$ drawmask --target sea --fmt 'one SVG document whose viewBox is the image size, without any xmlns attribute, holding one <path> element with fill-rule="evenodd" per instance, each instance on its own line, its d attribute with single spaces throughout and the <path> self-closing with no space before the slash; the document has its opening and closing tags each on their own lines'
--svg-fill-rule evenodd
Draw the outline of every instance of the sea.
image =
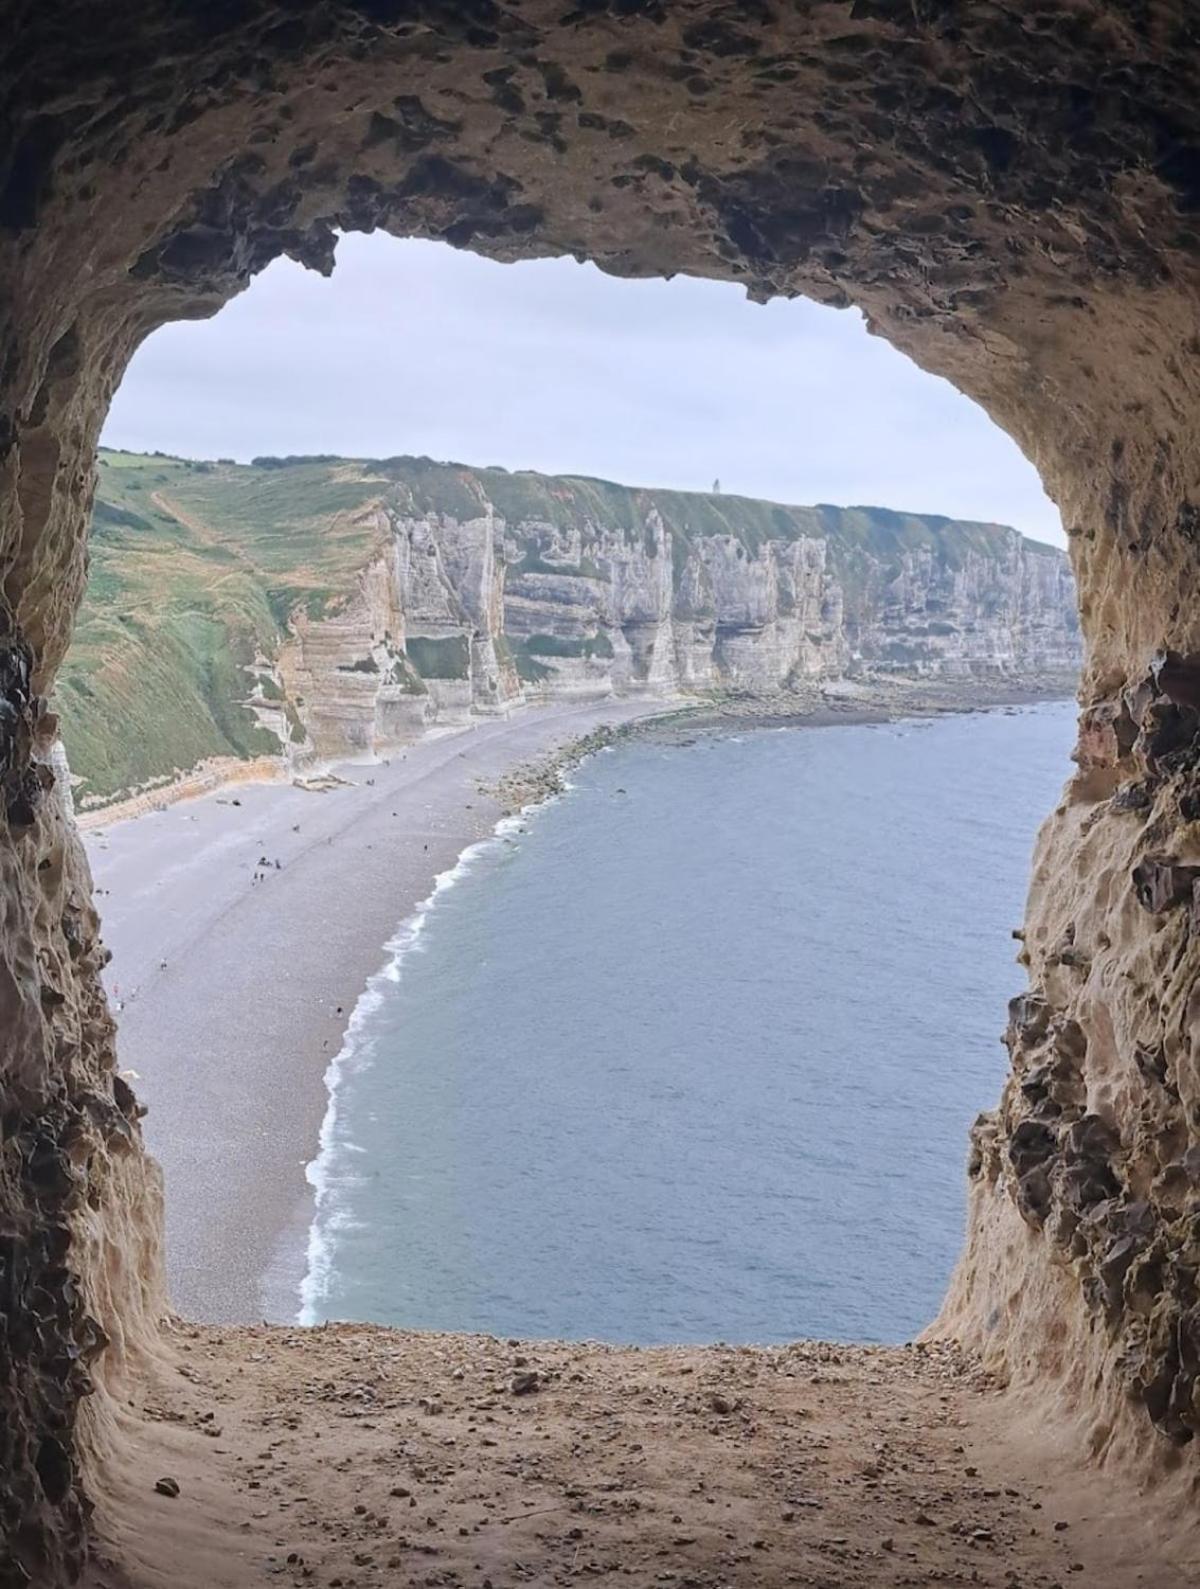
<svg viewBox="0 0 1200 1589">
<path fill-rule="evenodd" d="M 306 1323 L 338 1318 L 417 1328 L 631 1343 L 775 1343 L 801 1337 L 892 1343 L 908 1340 L 934 1317 L 963 1240 L 967 1128 L 998 1097 L 1008 1064 L 1001 1040 L 1007 1001 L 1025 982 L 1015 957 L 1035 833 L 1067 779 L 1075 708 L 1067 701 L 881 724 L 770 728 L 627 740 L 581 764 L 562 797 L 501 824 L 494 838 L 469 850 L 389 944 L 329 1072 L 330 1105 L 310 1175 L 317 1201 L 298 1316 Z"/>
</svg>

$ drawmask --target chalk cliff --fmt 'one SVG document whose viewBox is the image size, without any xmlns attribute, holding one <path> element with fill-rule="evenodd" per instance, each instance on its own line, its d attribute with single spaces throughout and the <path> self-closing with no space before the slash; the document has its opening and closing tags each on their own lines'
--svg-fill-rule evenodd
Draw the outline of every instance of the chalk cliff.
<svg viewBox="0 0 1200 1589">
<path fill-rule="evenodd" d="M 1003 527 L 871 508 L 789 507 L 737 496 L 634 489 L 602 481 L 434 463 L 429 460 L 262 459 L 250 466 L 104 453 L 94 541 L 97 570 L 58 689 L 66 739 L 84 805 L 140 783 L 162 781 L 207 755 L 283 753 L 297 762 L 376 750 L 411 739 L 429 722 L 504 711 L 525 700 L 614 693 L 731 690 L 768 694 L 801 681 L 866 674 L 1067 676 L 1081 661 L 1075 594 L 1065 554 Z M 133 735 L 100 742 L 128 713 L 153 711 L 144 693 L 124 703 L 121 682 L 164 668 L 169 717 Z M 207 614 L 204 647 L 196 645 L 197 603 Z M 244 583 L 231 586 L 231 560 Z"/>
</svg>

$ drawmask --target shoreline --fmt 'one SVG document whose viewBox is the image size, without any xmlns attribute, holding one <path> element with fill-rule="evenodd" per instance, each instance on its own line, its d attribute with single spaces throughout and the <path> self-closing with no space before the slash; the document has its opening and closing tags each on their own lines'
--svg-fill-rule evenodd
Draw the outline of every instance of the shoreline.
<svg viewBox="0 0 1200 1589">
<path fill-rule="evenodd" d="M 106 941 L 114 957 L 104 976 L 118 1021 L 118 1063 L 149 1111 L 143 1129 L 166 1178 L 167 1265 L 172 1306 L 183 1315 L 214 1323 L 295 1320 L 313 1211 L 313 1189 L 307 1178 L 328 1106 L 325 1072 L 344 1044 L 353 1010 L 401 927 L 467 848 L 489 839 L 506 812 L 479 788 L 523 761 L 558 754 L 596 727 L 662 711 L 662 700 L 638 699 L 552 705 L 430 736 L 374 762 L 339 763 L 327 780 L 242 782 L 84 831 Z"/>
<path fill-rule="evenodd" d="M 813 689 L 770 700 L 629 699 L 552 704 L 430 736 L 375 763 L 338 763 L 333 785 L 322 789 L 277 779 L 226 785 L 103 825 L 91 821 L 85 834 L 114 960 L 106 979 L 119 1012 L 118 1058 L 149 1109 L 146 1137 L 167 1178 L 168 1275 L 175 1309 L 206 1322 L 292 1321 L 311 1312 L 322 1237 L 319 1227 L 321 1161 L 332 1149 L 338 1090 L 357 1035 L 439 893 L 476 851 L 495 841 L 508 818 L 563 792 L 568 772 L 590 753 L 633 736 L 679 742 L 736 728 L 829 726 L 1012 707 L 1071 695 L 1060 681 L 977 689 L 958 683 L 836 693 Z"/>
<path fill-rule="evenodd" d="M 324 1079 L 328 1100 L 316 1142 L 316 1154 L 305 1168 L 306 1179 L 313 1190 L 313 1209 L 306 1236 L 303 1270 L 297 1290 L 298 1307 L 293 1322 L 309 1327 L 326 1321 L 320 1310 L 324 1284 L 331 1267 L 332 1242 L 322 1223 L 327 1182 L 338 1152 L 336 1136 L 341 1091 L 358 1049 L 359 1036 L 382 1001 L 385 984 L 398 981 L 403 964 L 419 942 L 424 924 L 442 896 L 470 873 L 474 861 L 503 840 L 507 831 L 520 824 L 522 813 L 502 814 L 490 834 L 466 847 L 451 867 L 435 876 L 430 892 L 398 926 L 383 948 L 384 961 L 368 979 L 350 1014 L 342 1044 L 325 1069 Z M 277 1259 L 280 1269 L 289 1270 L 286 1248 L 281 1248 Z"/>
<path fill-rule="evenodd" d="M 1049 674 L 1044 680 L 1002 682 L 959 680 L 957 689 L 943 682 L 912 680 L 875 681 L 859 689 L 837 680 L 841 690 L 820 683 L 768 696 L 689 697 L 678 707 L 664 701 L 661 710 L 628 722 L 611 731 L 601 729 L 539 761 L 519 765 L 493 785 L 480 785 L 481 792 L 494 796 L 509 814 L 516 814 L 564 792 L 566 774 L 595 752 L 626 740 L 651 738 L 660 743 L 688 743 L 703 735 L 758 728 L 812 728 L 888 723 L 912 719 L 1011 709 L 1043 702 L 1076 700 L 1076 678 Z"/>
<path fill-rule="evenodd" d="M 528 701 L 492 718 L 431 726 L 417 741 L 389 748 L 390 757 L 439 738 L 467 734 L 488 722 L 510 722 L 558 708 L 648 705 L 647 720 L 667 728 L 685 724 L 707 729 L 737 721 L 744 725 L 833 726 L 845 722 L 886 722 L 901 715 L 920 716 L 958 713 L 1076 697 L 1076 675 L 1050 674 L 1025 680 L 971 675 L 950 681 L 878 674 L 867 681 L 821 680 L 763 695 L 700 691 L 680 696 L 604 696 Z M 228 756 L 210 757 L 171 778 L 126 791 L 103 804 L 74 807 L 75 826 L 85 834 L 161 812 L 174 806 L 249 784 L 291 784 L 302 788 L 339 774 L 338 769 L 376 766 L 384 758 L 367 754 L 357 758 L 315 760 L 300 767 L 290 765 L 284 756 L 261 756 L 244 760 Z M 567 746 L 562 754 L 577 763 L 591 748 Z"/>
</svg>

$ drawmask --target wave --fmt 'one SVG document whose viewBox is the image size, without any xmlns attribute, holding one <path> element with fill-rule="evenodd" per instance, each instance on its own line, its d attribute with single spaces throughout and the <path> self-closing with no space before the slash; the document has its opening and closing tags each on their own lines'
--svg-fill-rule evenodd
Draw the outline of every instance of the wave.
<svg viewBox="0 0 1200 1589">
<path fill-rule="evenodd" d="M 465 848 L 453 867 L 436 875 L 431 892 L 404 921 L 383 947 L 387 957 L 379 970 L 370 977 L 349 1018 L 341 1048 L 327 1066 L 324 1079 L 329 1099 L 318 1137 L 318 1155 L 306 1166 L 305 1177 L 314 1190 L 314 1213 L 307 1240 L 305 1272 L 299 1286 L 298 1325 L 314 1325 L 322 1322 L 333 1276 L 337 1232 L 353 1228 L 354 1222 L 340 1204 L 338 1192 L 358 1179 L 343 1159 L 364 1150 L 339 1133 L 340 1101 L 347 1079 L 368 1067 L 372 1061 L 371 1018 L 386 1000 L 388 987 L 399 982 L 404 961 L 414 952 L 422 952 L 421 936 L 428 917 L 440 899 L 469 873 L 478 860 L 507 841 L 526 824 L 531 806 L 517 813 L 501 819 L 488 837 Z"/>
</svg>

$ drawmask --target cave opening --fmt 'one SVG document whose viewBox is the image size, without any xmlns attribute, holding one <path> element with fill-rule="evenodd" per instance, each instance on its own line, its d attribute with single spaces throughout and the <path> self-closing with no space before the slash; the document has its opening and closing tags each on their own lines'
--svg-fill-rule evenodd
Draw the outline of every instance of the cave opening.
<svg viewBox="0 0 1200 1589">
<path fill-rule="evenodd" d="M 962 1238 L 965 1132 L 1004 1080 L 996 1014 L 1009 998 L 1026 844 L 1064 775 L 1075 661 L 1075 598 L 1064 556 L 996 522 L 1056 533 L 1034 472 L 978 410 L 839 312 L 799 301 L 752 304 L 729 283 L 611 279 L 567 259 L 500 265 L 440 244 L 343 238 L 332 282 L 279 261 L 213 319 L 162 328 L 135 355 L 103 430 L 88 587 L 52 698 L 104 916 L 123 1073 L 147 1108 L 146 1142 L 165 1174 L 168 1293 L 185 1317 L 218 1322 L 342 1318 L 513 1335 L 645 1341 L 911 1338 L 937 1314 Z M 587 862 L 605 818 L 585 794 L 459 864 L 458 851 L 504 814 L 486 788 L 452 792 L 423 738 L 491 723 L 484 746 L 467 735 L 454 761 L 495 765 L 534 735 L 520 711 L 548 712 L 555 737 L 592 734 L 613 720 L 700 707 L 692 726 L 664 732 L 677 772 L 622 746 L 600 785 L 649 796 L 670 819 L 619 871 L 631 837 L 619 822 Z M 914 713 L 1057 696 L 1056 712 L 921 735 Z M 773 756 L 763 734 L 807 721 L 835 728 L 834 741 Z M 736 749 L 715 782 L 693 740 L 717 748 L 722 732 Z M 448 1072 L 444 1086 L 383 1084 L 389 1070 Z M 469 868 L 473 875 L 425 921 L 429 891 Z M 1003 803 L 992 794 L 1008 757 L 1030 765 Z M 718 934 L 696 934 L 711 895 L 723 898 Z M 556 889 L 541 857 L 550 842 L 567 871 Z M 606 997 L 584 972 L 604 945 Z M 379 1250 L 357 1254 L 351 1231 L 371 1232 Z M 468 898 L 492 927 L 466 927 Z M 940 985 L 912 1002 L 932 964 Z"/>
<path fill-rule="evenodd" d="M 91 1556 L 103 1582 L 157 1559 L 232 1585 L 248 1581 L 228 1524 L 243 1522 L 259 1569 L 306 1553 L 344 1579 L 377 1567 L 365 1533 L 389 1508 L 330 1463 L 319 1481 L 346 1513 L 335 1545 L 314 1518 L 291 1553 L 238 1480 L 198 1386 L 247 1440 L 354 1396 L 360 1409 L 401 1394 L 428 1470 L 460 1362 L 422 1360 L 399 1389 L 386 1378 L 402 1347 L 380 1335 L 237 1338 L 239 1381 L 204 1378 L 223 1348 L 214 1336 L 164 1323 L 158 1176 L 143 1152 L 133 1090 L 120 1079 L 100 976 L 100 926 L 78 837 L 55 790 L 54 723 L 45 706 L 84 587 L 86 526 L 99 424 L 131 351 L 156 324 L 211 312 L 279 253 L 328 269 L 334 231 L 381 229 L 469 244 L 500 259 L 573 252 L 621 275 L 691 273 L 862 308 L 883 336 L 977 400 L 1036 463 L 1070 537 L 1087 652 L 1077 755 L 1081 771 L 1039 835 L 1024 943 L 1030 987 L 1011 1012 L 1013 1076 L 973 1137 L 969 1234 L 931 1356 L 968 1350 L 1008 1385 L 986 1430 L 968 1384 L 954 1412 L 1016 1478 L 1054 1449 L 1109 1462 L 1087 1543 L 1071 1545 L 1097 1582 L 1134 1582 L 1139 1538 L 1161 1581 L 1187 1582 L 1200 1333 L 1196 1269 L 1195 745 L 1199 630 L 1191 589 L 1200 483 L 1196 429 L 1195 33 L 1185 6 L 1052 5 L 1035 18 L 876 3 L 730 13 L 722 4 L 554 7 L 330 4 L 285 14 L 267 2 L 202 15 L 143 0 L 99 36 L 80 6 L 26 8 L 3 46 L 8 95 L 0 247 L 10 313 L 0 374 L 3 610 L 0 741 L 3 793 L 2 1263 L 7 1302 L 0 1354 L 3 1570 L 15 1585 L 74 1582 Z M 723 1384 L 724 1358 L 612 1367 L 631 1399 L 669 1401 L 668 1376 L 695 1374 L 701 1418 L 813 1417 L 782 1388 L 787 1359 L 765 1356 L 748 1366 L 773 1392 Z M 791 1376 L 886 1376 L 887 1395 L 863 1393 L 872 1432 L 907 1404 L 927 1446 L 909 1449 L 899 1422 L 887 1434 L 912 1458 L 934 1450 L 942 1392 L 924 1367 L 812 1353 L 794 1359 Z M 515 1348 L 486 1362 L 484 1384 L 505 1386 L 504 1418 L 524 1418 L 546 1386 L 600 1369 L 569 1356 L 532 1371 Z M 1149 1474 L 1178 1511 L 1122 1509 L 1130 1477 Z M 814 1573 L 828 1561 L 771 1530 L 766 1572 L 803 1550 Z M 938 1570 L 971 1571 L 970 1540 L 948 1534 Z M 663 1516 L 683 1515 L 686 1480 L 657 1491 Z M 475 1539 L 465 1514 L 445 1537 Z M 654 1551 L 646 1512 L 636 1544 Z"/>
</svg>

